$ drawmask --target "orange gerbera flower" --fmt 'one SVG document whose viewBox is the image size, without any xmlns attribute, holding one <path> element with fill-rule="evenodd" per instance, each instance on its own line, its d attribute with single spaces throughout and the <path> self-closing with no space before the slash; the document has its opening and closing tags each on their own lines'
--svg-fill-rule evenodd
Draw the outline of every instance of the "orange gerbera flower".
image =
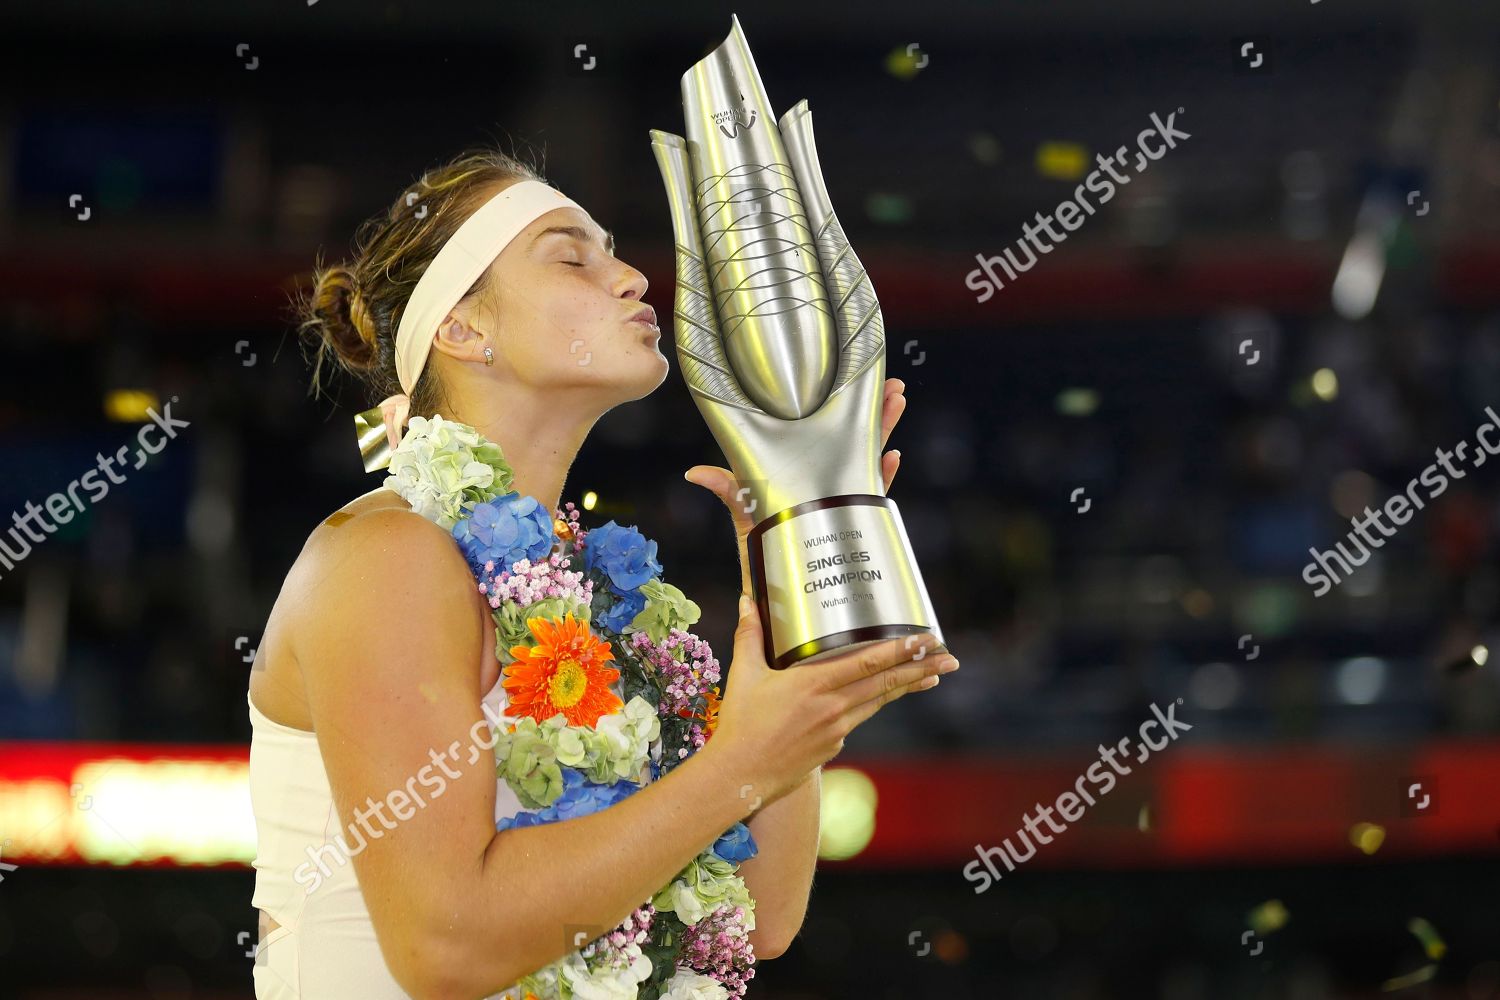
<svg viewBox="0 0 1500 1000">
<path fill-rule="evenodd" d="M 538 644 L 534 647 L 519 644 L 510 650 L 516 661 L 505 667 L 503 685 L 509 700 L 505 715 L 528 716 L 542 723 L 561 711 L 570 725 L 595 726 L 601 716 L 617 712 L 624 703 L 609 688 L 619 676 L 619 670 L 607 664 L 614 659 L 609 642 L 602 641 L 569 611 L 563 619 L 529 618 L 527 624 Z"/>
<path fill-rule="evenodd" d="M 711 688 L 706 692 L 706 701 L 705 714 L 700 717 L 705 723 L 705 737 L 712 735 L 718 723 L 718 715 L 722 700 L 715 689 Z"/>
</svg>

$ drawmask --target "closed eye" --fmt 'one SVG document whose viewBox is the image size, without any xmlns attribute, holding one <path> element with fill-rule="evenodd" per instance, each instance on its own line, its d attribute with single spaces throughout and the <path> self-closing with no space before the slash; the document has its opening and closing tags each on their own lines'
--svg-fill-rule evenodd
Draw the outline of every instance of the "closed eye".
<svg viewBox="0 0 1500 1000">
<path fill-rule="evenodd" d="M 568 266 L 581 267 L 587 266 L 580 262 L 568 261 L 560 261 L 559 263 L 567 264 Z"/>
</svg>

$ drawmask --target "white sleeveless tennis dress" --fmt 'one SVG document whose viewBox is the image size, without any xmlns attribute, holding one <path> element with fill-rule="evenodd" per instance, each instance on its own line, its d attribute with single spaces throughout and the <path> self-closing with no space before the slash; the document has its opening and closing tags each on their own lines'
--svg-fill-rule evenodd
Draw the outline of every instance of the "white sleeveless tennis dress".
<svg viewBox="0 0 1500 1000">
<path fill-rule="evenodd" d="M 357 824 L 351 832 L 338 818 L 315 733 L 278 724 L 262 714 L 246 692 L 252 728 L 249 773 L 252 806 L 257 832 L 256 874 L 252 904 L 279 923 L 256 948 L 253 970 L 254 995 L 259 1000 L 326 1000 L 356 996 L 362 1000 L 411 1000 L 387 969 L 356 876 L 352 857 L 363 849 L 363 832 Z M 505 781 L 497 779 L 495 821 L 523 808 Z M 324 845 L 332 845 L 320 853 L 329 872 L 311 893 L 312 867 L 303 867 L 302 882 L 295 876 L 298 867 L 310 865 L 309 847 L 315 852 Z M 500 717 L 507 702 L 502 676 L 483 700 L 493 717 Z M 520 991 L 513 986 L 484 1000 L 520 1000 Z"/>
</svg>

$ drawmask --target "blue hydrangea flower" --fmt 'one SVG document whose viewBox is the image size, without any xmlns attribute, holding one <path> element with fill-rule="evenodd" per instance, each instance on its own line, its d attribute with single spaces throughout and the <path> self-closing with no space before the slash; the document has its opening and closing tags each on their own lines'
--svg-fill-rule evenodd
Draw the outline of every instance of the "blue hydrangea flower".
<svg viewBox="0 0 1500 1000">
<path fill-rule="evenodd" d="M 749 827 L 742 822 L 737 822 L 734 826 L 714 842 L 711 848 L 712 852 L 724 861 L 735 864 L 739 864 L 756 856 L 759 851 Z"/>
<path fill-rule="evenodd" d="M 612 806 L 640 789 L 634 781 L 620 780 L 607 785 L 589 782 L 579 770 L 564 767 L 564 792 L 550 808 L 555 811 L 558 819 L 563 820 L 581 817 Z"/>
<path fill-rule="evenodd" d="M 524 828 L 543 825 L 547 823 L 555 821 L 555 817 L 549 818 L 544 817 L 543 813 L 549 810 L 535 811 L 527 811 L 523 810 L 515 815 L 504 818 L 497 823 L 497 832 L 513 828 Z"/>
<path fill-rule="evenodd" d="M 594 621 L 601 627 L 617 633 L 623 633 L 626 626 L 646 607 L 647 599 L 638 589 L 623 593 L 611 586 L 607 592 L 617 599 L 608 610 L 594 617 Z"/>
<path fill-rule="evenodd" d="M 486 561 L 493 560 L 496 573 L 510 568 L 512 564 L 524 558 L 535 562 L 548 556 L 556 542 L 552 516 L 532 497 L 513 492 L 476 505 L 450 529 L 472 570 L 480 577 L 486 576 L 483 568 Z"/>
<path fill-rule="evenodd" d="M 607 576 L 614 587 L 622 593 L 634 591 L 649 580 L 660 575 L 664 569 L 657 560 L 657 542 L 646 538 L 633 526 L 620 526 L 613 519 L 605 524 L 589 530 L 584 540 L 583 552 L 585 569 L 592 570 L 598 568 Z"/>
<path fill-rule="evenodd" d="M 535 826 L 585 816 L 618 803 L 638 790 L 640 786 L 630 781 L 620 781 L 606 785 L 589 782 L 580 770 L 564 766 L 561 770 L 565 789 L 553 804 L 543 809 L 520 812 L 497 822 L 497 830 Z"/>
</svg>

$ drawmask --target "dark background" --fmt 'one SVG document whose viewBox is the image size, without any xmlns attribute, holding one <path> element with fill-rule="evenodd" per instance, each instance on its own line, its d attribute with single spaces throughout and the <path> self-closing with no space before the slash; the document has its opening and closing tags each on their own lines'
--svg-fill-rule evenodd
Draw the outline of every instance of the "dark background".
<svg viewBox="0 0 1500 1000">
<path fill-rule="evenodd" d="M 646 301 L 668 310 L 673 286 L 669 217 L 647 130 L 683 131 L 678 77 L 741 20 L 777 115 L 808 97 L 828 189 L 885 309 L 888 373 L 905 379 L 909 408 L 891 442 L 905 459 L 893 489 L 948 640 L 965 665 L 936 691 L 895 704 L 856 732 L 839 764 L 965 760 L 1004 766 L 1083 760 L 1177 697 L 1195 729 L 1171 755 L 1246 762 L 1270 748 L 1298 761 L 1273 776 L 1292 801 L 1327 755 L 1493 754 L 1500 739 L 1500 673 L 1486 657 L 1500 609 L 1495 465 L 1471 469 L 1326 597 L 1300 579 L 1309 548 L 1331 549 L 1363 506 L 1379 506 L 1500 404 L 1500 9 L 1465 2 L 938 2 L 872 5 L 364 3 L 7 5 L 0 33 L 0 513 L 42 500 L 135 434 L 103 408 L 107 392 L 142 388 L 193 427 L 0 580 L 0 757 L 26 740 L 247 744 L 246 680 L 234 638 L 258 635 L 288 567 L 318 520 L 380 480 L 361 471 L 351 414 L 374 403 L 348 382 L 336 403 L 311 400 L 287 305 L 318 254 L 342 260 L 354 230 L 427 168 L 478 142 L 535 155 L 552 182 L 617 234 L 618 252 L 652 280 Z M 1373 856 L 1260 844 L 1253 811 L 1233 858 L 1191 858 L 1164 846 L 1140 865 L 1072 844 L 976 897 L 951 856 L 914 850 L 820 867 L 805 932 L 784 958 L 762 965 L 752 997 L 1492 997 L 1500 995 L 1500 774 L 1471 768 L 1482 780 L 1443 784 L 1444 807 L 1480 834 Z M 250 996 L 250 967 L 234 935 L 253 926 L 248 868 L 31 866 L 0 884 L 0 996 Z M 579 454 L 563 500 L 598 492 L 595 524 L 614 517 L 656 538 L 667 576 L 703 606 L 701 633 L 726 657 L 738 575 L 728 515 L 681 471 L 723 459 L 673 371 L 654 396 L 609 413 Z M 982 304 L 964 282 L 978 254 L 997 255 L 1079 183 L 1049 166 L 1048 144 L 1106 153 L 1177 108 L 1182 140 L 1034 267 Z M 1382 992 L 1382 983 L 1429 963 L 1406 924 L 1427 918 L 1448 943 L 1428 983 Z M 1246 911 L 1277 897 L 1292 915 L 1257 957 L 1240 944 Z M 1338 301 L 1333 284 L 1349 248 L 1370 245 L 1353 276 L 1379 282 L 1372 309 Z M 909 931 L 947 927 L 939 954 L 917 956 Z M 1023 801 L 987 834 L 993 844 L 1019 825 Z M 591 72 L 572 57 L 578 43 L 597 56 Z M 975 804 L 1008 794 L 977 782 Z M 926 64 L 901 68 L 910 43 Z"/>
</svg>

